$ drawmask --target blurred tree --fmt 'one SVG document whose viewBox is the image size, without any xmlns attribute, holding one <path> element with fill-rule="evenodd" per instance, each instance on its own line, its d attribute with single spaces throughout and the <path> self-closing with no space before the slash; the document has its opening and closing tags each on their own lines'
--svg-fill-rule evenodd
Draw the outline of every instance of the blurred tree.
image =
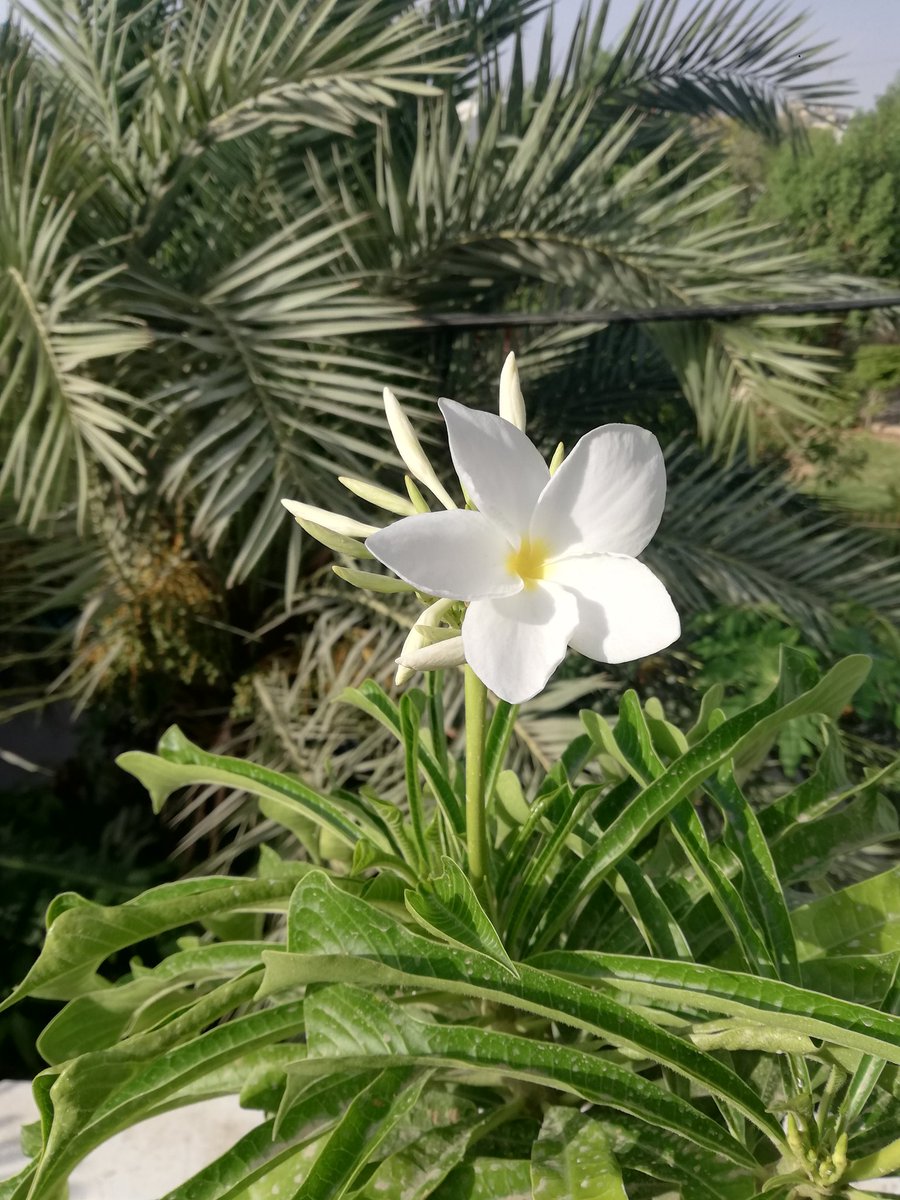
<svg viewBox="0 0 900 1200">
<path fill-rule="evenodd" d="M 775 151 L 757 210 L 758 216 L 782 222 L 799 244 L 817 252 L 828 268 L 900 280 L 900 80 L 880 97 L 872 110 L 854 115 L 841 138 L 823 128 L 810 130 L 808 147 L 785 144 Z"/>
<path fill-rule="evenodd" d="M 776 142 L 793 103 L 813 103 L 829 90 L 814 80 L 823 49 L 806 45 L 799 20 L 753 0 L 713 0 L 680 19 L 674 0 L 641 0 L 618 43 L 606 45 L 606 5 L 593 20 L 587 3 L 561 56 L 549 22 L 530 78 L 522 55 L 522 29 L 545 7 L 540 0 L 250 0 L 141 5 L 135 0 L 35 0 L 0 30 L 0 328 L 1 547 L 15 565 L 0 600 L 0 621 L 31 657 L 20 670 L 18 700 L 28 704 L 28 671 L 43 689 L 51 666 L 66 668 L 55 690 L 84 702 L 98 686 L 121 683 L 130 711 L 168 716 L 228 703 L 232 682 L 277 648 L 305 573 L 319 562 L 283 514 L 280 496 L 352 508 L 334 475 L 370 476 L 398 466 L 379 404 L 388 381 L 429 425 L 436 393 L 491 397 L 508 337 L 416 328 L 422 310 L 488 313 L 506 309 L 632 307 L 816 295 L 853 288 L 735 214 L 720 152 L 707 131 L 717 113 Z M 780 446 L 836 414 L 829 356 L 795 340 L 808 321 L 772 319 L 541 331 L 517 336 L 537 436 L 568 438 L 608 418 L 645 420 L 665 438 L 688 432 L 715 458 Z M 831 578 L 870 594 L 870 557 L 845 540 L 840 572 L 810 573 L 810 559 L 787 552 L 776 569 L 823 614 L 835 601 Z M 685 595 L 727 600 L 747 575 L 738 545 L 716 571 L 683 581 Z M 727 541 L 730 515 L 719 529 L 704 525 L 711 542 Z"/>
</svg>

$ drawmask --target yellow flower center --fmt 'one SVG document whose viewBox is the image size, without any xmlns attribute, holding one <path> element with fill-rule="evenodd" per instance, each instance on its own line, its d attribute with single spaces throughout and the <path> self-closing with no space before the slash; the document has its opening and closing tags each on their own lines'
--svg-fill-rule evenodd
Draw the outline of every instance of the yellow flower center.
<svg viewBox="0 0 900 1200">
<path fill-rule="evenodd" d="M 506 566 L 510 573 L 519 576 L 527 589 L 532 589 L 544 578 L 546 563 L 549 553 L 549 547 L 539 539 L 531 540 L 524 538 L 517 550 L 511 552 L 506 561 Z"/>
</svg>

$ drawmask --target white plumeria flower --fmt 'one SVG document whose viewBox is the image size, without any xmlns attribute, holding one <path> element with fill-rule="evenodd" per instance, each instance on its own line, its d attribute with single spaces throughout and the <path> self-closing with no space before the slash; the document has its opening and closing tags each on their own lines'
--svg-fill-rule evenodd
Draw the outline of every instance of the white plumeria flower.
<svg viewBox="0 0 900 1200">
<path fill-rule="evenodd" d="M 611 664 L 630 661 L 662 650 L 680 635 L 679 617 L 663 584 L 635 557 L 648 544 L 662 517 L 666 490 L 664 460 L 654 435 L 636 426 L 609 424 L 585 434 L 553 475 L 527 435 L 509 420 L 444 399 L 439 402 L 447 426 L 451 454 L 458 477 L 478 511 L 457 509 L 406 517 L 368 536 L 365 545 L 377 559 L 422 593 L 468 603 L 461 636 L 466 662 L 497 696 L 516 704 L 540 693 L 570 646 L 591 658 Z"/>
</svg>

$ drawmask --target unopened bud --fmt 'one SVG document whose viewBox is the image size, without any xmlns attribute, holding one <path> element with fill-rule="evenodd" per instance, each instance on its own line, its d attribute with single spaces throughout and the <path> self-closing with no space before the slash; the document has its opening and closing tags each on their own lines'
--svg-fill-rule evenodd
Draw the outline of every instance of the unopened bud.
<svg viewBox="0 0 900 1200">
<path fill-rule="evenodd" d="M 332 551 L 350 558 L 363 559 L 373 559 L 374 556 L 361 541 L 351 537 L 336 533 L 317 523 L 296 518 L 299 526 L 310 536 Z"/>
<path fill-rule="evenodd" d="M 417 510 L 411 501 L 405 497 L 388 489 L 363 480 L 350 477 L 338 476 L 339 482 L 355 495 L 373 505 L 386 511 L 402 516 L 414 515 Z"/>
<path fill-rule="evenodd" d="M 332 570 L 334 574 L 352 586 L 362 589 L 384 594 L 408 593 L 414 590 L 412 586 L 404 581 L 395 577 L 338 565 L 333 565 Z"/>
<path fill-rule="evenodd" d="M 410 476 L 407 474 L 404 478 L 406 488 L 412 504 L 416 513 L 420 514 L 429 513 L 431 510 L 429 504 Z"/>
<path fill-rule="evenodd" d="M 462 635 L 456 635 L 402 655 L 397 661 L 401 664 L 400 670 L 417 671 L 426 671 L 464 665 L 465 659 Z"/>
<path fill-rule="evenodd" d="M 555 474 L 559 467 L 562 463 L 564 458 L 564 446 L 561 441 L 557 446 L 549 463 L 549 471 L 551 476 Z"/>
<path fill-rule="evenodd" d="M 842 1132 L 836 1141 L 835 1146 L 832 1156 L 832 1159 L 837 1176 L 839 1177 L 843 1175 L 847 1168 L 848 1160 L 848 1136 L 847 1132 Z"/>
<path fill-rule="evenodd" d="M 348 517 L 318 507 L 287 499 L 282 499 L 281 503 L 295 518 L 300 523 L 312 523 L 335 534 L 351 538 L 364 538 L 378 531 L 379 527 L 364 523 Z"/>
<path fill-rule="evenodd" d="M 400 456 L 412 476 L 430 490 L 447 510 L 458 507 L 441 484 L 416 435 L 409 420 L 392 391 L 385 386 L 383 393 L 384 405 L 391 432 Z"/>
<path fill-rule="evenodd" d="M 786 1138 L 788 1145 L 797 1158 L 802 1161 L 805 1157 L 806 1147 L 800 1132 L 796 1118 L 794 1113 L 788 1112 L 786 1118 Z"/>
<path fill-rule="evenodd" d="M 429 605 L 420 615 L 417 622 L 410 631 L 405 640 L 398 660 L 398 669 L 395 676 L 395 683 L 399 686 L 405 684 L 417 669 L 429 669 L 408 666 L 405 661 L 408 656 L 423 647 L 425 639 L 425 630 L 435 629 L 454 604 L 451 599 L 442 598 Z"/>
<path fill-rule="evenodd" d="M 526 414 L 523 396 L 521 390 L 518 370 L 514 353 L 510 352 L 505 361 L 501 374 L 499 390 L 499 415 L 514 425 L 524 432 L 526 425 Z"/>
</svg>

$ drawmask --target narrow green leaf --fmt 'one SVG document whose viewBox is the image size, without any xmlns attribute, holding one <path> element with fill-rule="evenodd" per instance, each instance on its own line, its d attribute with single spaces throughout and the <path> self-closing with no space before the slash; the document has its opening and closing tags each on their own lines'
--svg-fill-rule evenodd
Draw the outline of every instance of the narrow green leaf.
<svg viewBox="0 0 900 1200">
<path fill-rule="evenodd" d="M 251 1185 L 267 1180 L 274 1169 L 296 1157 L 298 1153 L 334 1126 L 348 1105 L 360 1092 L 367 1082 L 367 1076 L 343 1076 L 319 1081 L 296 1101 L 282 1119 L 278 1138 L 274 1136 L 274 1118 L 265 1121 L 245 1135 L 222 1155 L 167 1195 L 166 1200 L 239 1200 Z"/>
<path fill-rule="evenodd" d="M 838 810 L 816 820 L 806 820 L 785 831 L 772 850 L 781 876 L 787 884 L 819 879 L 828 873 L 836 861 L 875 844 L 894 841 L 900 838 L 900 820 L 895 807 L 887 796 L 879 795 L 876 789 L 871 789 Z"/>
<path fill-rule="evenodd" d="M 357 805 L 348 813 L 346 803 L 326 797 L 294 778 L 236 758 L 209 754 L 187 740 L 177 726 L 172 726 L 160 739 L 158 756 L 136 751 L 121 754 L 116 761 L 120 767 L 137 777 L 150 793 L 154 811 L 158 812 L 172 793 L 180 788 L 200 783 L 213 784 L 248 792 L 259 797 L 266 815 L 289 828 L 295 817 L 312 821 L 331 832 L 352 847 L 362 832 L 385 851 L 391 849 L 378 825 Z"/>
<path fill-rule="evenodd" d="M 454 1170 L 444 1182 L 433 1194 L 431 1200 L 526 1200 L 530 1196 L 531 1178 L 529 1160 L 488 1157 L 476 1158 Z"/>
<path fill-rule="evenodd" d="M 41 953 L 22 983 L 0 1004 L 0 1011 L 28 995 L 51 999 L 67 999 L 102 988 L 104 981 L 95 974 L 100 964 L 112 953 L 165 932 L 220 914 L 241 911 L 283 912 L 296 883 L 292 878 L 255 880 L 224 877 L 211 877 L 160 885 L 121 905 L 108 907 L 92 903 L 72 892 L 56 898 L 47 913 L 48 929 Z"/>
<path fill-rule="evenodd" d="M 557 972 L 573 979 L 589 980 L 671 1005 L 744 1017 L 765 1024 L 769 1018 L 776 1025 L 849 1048 L 877 1055 L 900 1065 L 900 1018 L 829 996 L 824 996 L 775 980 L 761 978 L 702 965 L 584 951 L 551 951 L 535 956 L 532 962 L 545 970 Z"/>
<path fill-rule="evenodd" d="M 725 844 L 732 849 L 741 865 L 741 893 L 758 928 L 763 931 L 770 960 L 774 963 L 779 977 L 790 983 L 800 983 L 800 971 L 793 930 L 777 870 L 764 834 L 754 813 L 739 787 L 731 771 L 723 769 L 716 780 L 706 786 L 726 819 Z"/>
<path fill-rule="evenodd" d="M 382 1160 L 359 1194 L 361 1200 L 424 1200 L 433 1194 L 435 1189 L 463 1160 L 470 1148 L 504 1113 L 503 1109 L 491 1111 L 483 1120 L 474 1113 L 464 1117 L 457 1114 L 457 1119 L 450 1123 L 422 1130 L 418 1136 L 398 1149 L 392 1148 Z M 427 1111 L 428 1124 L 433 1124 L 439 1114 Z M 520 1112 L 520 1106 L 509 1105 L 506 1110 Z M 455 1096 L 452 1103 L 458 1108 L 462 1107 Z"/>
<path fill-rule="evenodd" d="M 266 973 L 260 995 L 272 994 L 310 982 L 349 982 L 379 985 L 410 985 L 481 998 L 532 1013 L 606 1039 L 697 1080 L 714 1093 L 726 1096 L 777 1143 L 781 1137 L 780 1128 L 748 1085 L 729 1068 L 597 990 L 567 981 L 524 964 L 515 964 L 519 978 L 513 978 L 499 963 L 480 953 L 446 947 L 415 934 L 364 901 L 343 895 L 325 874 L 317 872 L 304 879 L 294 894 L 288 928 L 288 954 L 265 955 Z"/>
<path fill-rule="evenodd" d="M 792 912 L 791 917 L 801 960 L 842 953 L 859 954 L 900 952 L 900 864 L 889 870 L 796 909 Z"/>
<path fill-rule="evenodd" d="M 146 1043 L 147 1061 L 130 1060 L 130 1052 L 116 1048 L 82 1056 L 65 1065 L 50 1089 L 54 1115 L 35 1182 L 37 1195 L 62 1181 L 89 1151 L 135 1121 L 158 1111 L 188 1083 L 251 1050 L 301 1033 L 304 1023 L 302 1002 L 291 1001 L 237 1018 L 208 1031 L 160 1056 L 152 1052 L 152 1041 Z"/>
<path fill-rule="evenodd" d="M 420 925 L 439 938 L 464 950 L 472 949 L 487 955 L 515 977 L 517 971 L 505 950 L 497 932 L 481 905 L 470 882 L 458 864 L 445 856 L 442 860 L 444 870 L 441 875 L 431 880 L 426 891 L 422 885 L 419 891 L 408 890 L 405 895 L 407 909 Z"/>
<path fill-rule="evenodd" d="M 393 1068 L 381 1071 L 352 1102 L 318 1155 L 310 1171 L 298 1190 L 293 1193 L 292 1200 L 340 1200 L 352 1186 L 359 1173 L 390 1131 L 416 1103 L 427 1080 L 426 1074 L 405 1068 Z"/>
<path fill-rule="evenodd" d="M 601 883 L 610 869 L 700 784 L 729 759 L 746 764 L 766 748 L 779 729 L 794 717 L 811 713 L 837 714 L 865 677 L 871 662 L 863 656 L 852 656 L 835 665 L 819 682 L 798 693 L 807 663 L 796 664 L 796 657 L 783 650 L 780 682 L 770 696 L 711 731 L 648 786 L 605 831 L 588 853 L 572 868 L 555 889 L 553 899 L 543 916 L 535 942 L 535 950 L 548 945 L 571 918 L 572 914 Z"/>
<path fill-rule="evenodd" d="M 419 762 L 436 802 L 440 805 L 452 829 L 458 834 L 463 834 L 465 829 L 462 806 L 439 762 L 421 739 L 418 746 Z M 402 742 L 401 724 L 398 708 L 377 684 L 370 680 L 363 683 L 359 689 L 351 688 L 345 689 L 337 699 L 341 702 L 351 704 L 374 718 Z"/>
<path fill-rule="evenodd" d="M 518 707 L 501 700 L 497 704 L 488 727 L 484 746 L 485 802 L 489 809 L 492 804 L 497 781 L 501 772 L 518 713 Z"/>
<path fill-rule="evenodd" d="M 411 1018 L 408 1011 L 353 986 L 339 984 L 315 991 L 306 1001 L 307 1059 L 290 1067 L 291 1073 L 302 1075 L 320 1070 L 323 1057 L 341 1064 L 341 1068 L 410 1063 L 432 1066 L 451 1064 L 462 1068 L 497 1071 L 506 1076 L 538 1082 L 589 1101 L 625 1111 L 666 1128 L 746 1166 L 753 1166 L 752 1156 L 721 1127 L 687 1103 L 635 1073 L 585 1052 L 557 1044 L 552 1045 L 514 1035 L 466 1026 L 437 1025 Z"/>
</svg>

